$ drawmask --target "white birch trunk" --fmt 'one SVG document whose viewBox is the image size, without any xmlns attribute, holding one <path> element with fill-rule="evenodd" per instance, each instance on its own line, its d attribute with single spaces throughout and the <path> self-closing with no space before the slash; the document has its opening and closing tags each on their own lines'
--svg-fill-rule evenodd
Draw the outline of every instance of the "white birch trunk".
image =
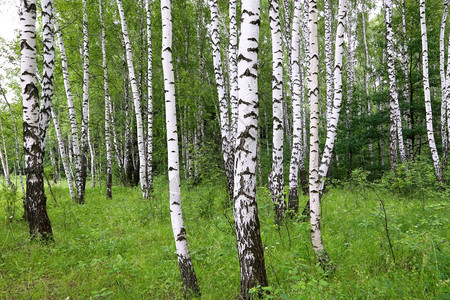
<svg viewBox="0 0 450 300">
<path fill-rule="evenodd" d="M 14 190 L 15 188 L 14 184 L 11 182 L 10 178 L 9 165 L 7 151 L 6 145 L 1 118 L 0 119 L 0 128 L 2 139 L 3 152 L 0 145 L 0 156 L 2 167 L 6 182 L 11 190 Z"/>
<path fill-rule="evenodd" d="M 402 39 L 403 41 L 401 66 L 403 75 L 406 81 L 402 89 L 403 94 L 406 102 L 410 102 L 410 89 L 408 80 L 409 76 L 408 51 L 408 46 L 406 26 L 405 1 L 406 0 L 401 0 L 402 22 Z M 406 146 L 409 158 L 413 162 L 414 155 L 414 151 L 411 137 L 406 140 Z M 412 124 L 410 108 L 408 108 L 406 112 L 405 118 L 407 126 L 410 131 L 412 128 Z"/>
<path fill-rule="evenodd" d="M 153 177 L 153 137 L 153 104 L 152 81 L 152 52 L 151 29 L 151 11 L 150 6 L 153 1 L 151 0 L 145 0 L 146 17 L 147 25 L 147 51 L 148 49 L 147 58 L 147 171 L 147 182 L 149 193 L 150 193 L 152 189 Z"/>
<path fill-rule="evenodd" d="M 387 43 L 387 54 L 388 76 L 390 96 L 390 155 L 391 169 L 395 169 L 397 162 L 397 143 L 398 141 L 399 150 L 402 163 L 406 163 L 406 155 L 403 142 L 402 123 L 398 99 L 398 95 L 396 85 L 395 73 L 394 54 L 393 32 L 392 27 L 392 0 L 385 0 L 386 27 L 387 31 L 386 37 Z"/>
<path fill-rule="evenodd" d="M 44 152 L 42 148 L 41 133 L 40 129 L 39 96 L 36 77 L 37 72 L 36 51 L 36 1 L 32 0 L 21 0 L 20 5 L 21 58 L 21 67 L 20 72 L 22 92 L 23 116 L 23 135 L 26 176 L 26 194 L 29 230 L 31 238 L 35 238 L 39 237 L 45 240 L 53 240 L 53 235 L 50 221 L 47 214 L 43 175 L 43 164 Z"/>
<path fill-rule="evenodd" d="M 432 113 L 430 94 L 429 78 L 428 65 L 428 45 L 427 36 L 426 17 L 426 13 L 425 0 L 420 0 L 420 20 L 421 24 L 422 46 L 423 77 L 424 92 L 425 98 L 426 119 L 427 135 L 430 149 L 434 166 L 435 172 L 436 177 L 439 182 L 443 182 L 442 172 L 439 158 L 435 143 L 432 119 L 433 118 Z"/>
<path fill-rule="evenodd" d="M 250 289 L 257 286 L 267 286 L 268 282 L 265 268 L 263 247 L 261 239 L 256 197 L 256 169 L 258 134 L 258 101 L 257 66 L 259 39 L 260 17 L 260 6 L 259 1 L 249 0 L 243 0 L 241 7 L 241 31 L 239 43 L 238 70 L 239 97 L 238 122 L 235 157 L 234 204 L 234 213 L 238 253 L 241 276 L 241 298 L 250 299 Z"/>
<path fill-rule="evenodd" d="M 229 46 L 228 55 L 229 77 L 230 98 L 231 108 L 231 148 L 232 154 L 234 151 L 236 136 L 238 113 L 238 77 L 237 54 L 238 33 L 237 18 L 237 0 L 229 0 Z"/>
<path fill-rule="evenodd" d="M 338 19 L 335 42 L 335 53 L 334 76 L 334 97 L 332 110 L 327 128 L 327 133 L 324 151 L 322 157 L 319 169 L 320 185 L 319 191 L 321 195 L 324 188 L 326 176 L 330 166 L 337 134 L 337 127 L 339 119 L 341 107 L 343 93 L 342 78 L 344 43 L 345 15 L 346 17 L 347 7 L 346 0 L 339 0 Z"/>
<path fill-rule="evenodd" d="M 53 79 L 55 55 L 54 44 L 53 19 L 53 15 L 52 0 L 42 0 L 41 7 L 42 5 L 43 39 L 44 48 L 43 55 L 43 65 L 42 88 L 42 96 L 40 104 L 39 120 L 41 145 L 42 151 L 45 151 L 46 139 L 46 135 L 50 120 L 50 108 L 53 95 Z"/>
<path fill-rule="evenodd" d="M 79 142 L 78 128 L 75 108 L 70 84 L 67 59 L 62 33 L 59 28 L 58 24 L 55 19 L 54 26 L 55 30 L 59 44 L 61 60 L 62 72 L 65 89 L 67 100 L 71 130 L 72 137 L 71 138 L 73 147 L 71 147 L 73 154 L 68 156 L 73 158 L 75 165 L 75 184 L 77 192 L 77 202 L 79 202 L 79 197 L 82 188 L 81 181 L 80 147 Z"/>
<path fill-rule="evenodd" d="M 326 109 L 327 131 L 329 126 L 333 107 L 333 59 L 332 54 L 333 50 L 332 39 L 332 24 L 332 15 L 331 11 L 330 0 L 324 0 L 325 27 L 325 54 L 326 76 Z"/>
<path fill-rule="evenodd" d="M 441 88 L 441 100 L 442 98 L 441 107 L 441 133 L 442 141 L 443 155 L 444 165 L 447 161 L 448 143 L 448 138 L 447 125 L 448 121 L 447 116 L 447 110 L 446 87 L 446 83 L 445 60 L 445 44 L 444 46 L 445 38 L 445 32 L 446 22 L 448 11 L 448 6 L 449 0 L 444 0 L 444 10 L 442 18 L 441 26 L 440 31 L 440 66 Z"/>
<path fill-rule="evenodd" d="M 62 163 L 63 163 L 64 172 L 65 172 L 71 198 L 71 200 L 75 202 L 76 200 L 76 196 L 75 191 L 73 185 L 73 179 L 72 174 L 69 163 L 69 160 L 66 153 L 63 137 L 59 122 L 55 113 L 53 107 L 51 107 L 51 114 L 56 134 L 57 138 L 59 151 L 61 156 Z"/>
<path fill-rule="evenodd" d="M 122 2 L 121 0 L 117 0 L 118 9 L 121 21 L 123 37 L 125 45 L 128 70 L 132 91 L 134 103 L 136 119 L 137 133 L 138 146 L 139 160 L 139 175 L 142 193 L 144 199 L 148 199 L 149 195 L 147 179 L 147 168 L 145 152 L 145 148 L 142 117 L 140 103 L 139 93 L 134 70 L 132 52 L 131 45 L 129 37 L 127 25 L 123 8 Z"/>
<path fill-rule="evenodd" d="M 322 237 L 320 227 L 320 196 L 319 187 L 320 183 L 319 170 L 319 103 L 318 68 L 319 66 L 318 55 L 317 10 L 317 0 L 309 0 L 309 17 L 310 39 L 310 52 L 311 56 L 310 67 L 309 88 L 310 110 L 310 155 L 309 166 L 310 170 L 309 175 L 310 197 L 311 238 L 314 251 L 320 263 L 324 269 L 330 268 L 330 262 L 322 241 Z"/>
<path fill-rule="evenodd" d="M 183 281 L 183 286 L 186 293 L 191 292 L 198 295 L 200 291 L 188 247 L 187 238 L 182 216 L 180 189 L 179 158 L 175 93 L 175 86 L 174 73 L 172 59 L 172 29 L 171 6 L 170 0 L 161 0 L 162 28 L 162 61 L 164 77 L 165 101 L 167 136 L 168 158 L 168 170 L 170 194 L 170 212 L 173 231 L 181 276 Z"/>
<path fill-rule="evenodd" d="M 226 174 L 228 182 L 228 187 L 230 195 L 230 198 L 233 198 L 233 157 L 232 152 L 234 147 L 231 146 L 231 137 L 233 133 L 230 127 L 229 117 L 227 96 L 222 66 L 221 52 L 219 30 L 219 18 L 217 4 L 217 0 L 209 0 L 209 4 L 211 13 L 211 22 L 209 28 L 211 39 L 213 59 L 215 77 L 218 96 L 219 100 L 220 116 L 220 126 L 222 142 L 222 151 Z"/>
<path fill-rule="evenodd" d="M 99 0 L 99 9 L 101 25 L 102 30 L 101 37 L 102 59 L 103 77 L 104 83 L 105 105 L 105 132 L 106 154 L 106 198 L 111 200 L 112 196 L 112 148 L 111 143 L 110 122 L 111 118 L 110 103 L 109 87 L 108 78 L 107 64 L 106 51 L 106 35 L 103 16 L 103 11 L 102 0 Z"/>
<path fill-rule="evenodd" d="M 299 48 L 300 40 L 301 5 L 300 0 L 295 0 L 292 26 L 291 63 L 290 61 L 291 69 L 292 106 L 293 116 L 292 146 L 289 173 L 289 209 L 297 213 L 299 205 L 298 201 L 298 175 L 299 163 L 301 159 L 302 141 L 302 113 L 301 100 L 303 91 L 300 73 L 300 66 L 299 62 L 300 58 L 300 50 Z"/>
<path fill-rule="evenodd" d="M 275 207 L 275 217 L 278 222 L 282 221 L 286 208 L 284 193 L 283 156 L 284 131 L 283 124 L 283 109 L 282 105 L 283 97 L 283 56 L 281 35 L 281 31 L 278 0 L 271 0 L 269 3 L 269 14 L 272 42 L 272 94 L 273 116 L 273 134 L 272 157 L 272 170 L 268 177 L 269 187 Z"/>
</svg>

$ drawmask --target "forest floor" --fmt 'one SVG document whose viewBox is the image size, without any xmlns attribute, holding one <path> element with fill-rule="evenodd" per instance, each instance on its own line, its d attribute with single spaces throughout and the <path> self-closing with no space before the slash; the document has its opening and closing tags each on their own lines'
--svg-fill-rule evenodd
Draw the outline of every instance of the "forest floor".
<svg viewBox="0 0 450 300">
<path fill-rule="evenodd" d="M 322 230 L 325 247 L 337 269 L 331 274 L 325 274 L 317 264 L 310 242 L 309 224 L 290 217 L 280 226 L 274 225 L 272 204 L 268 190 L 264 187 L 257 189 L 262 238 L 265 248 L 265 260 L 270 286 L 265 289 L 270 291 L 269 299 L 450 299 L 449 194 L 445 192 L 428 194 L 402 195 L 364 185 L 343 184 L 330 188 L 322 202 Z M 153 199 L 143 202 L 138 188 L 113 187 L 113 200 L 105 200 L 105 187 L 86 188 L 86 205 L 81 206 L 71 202 L 65 182 L 52 186 L 56 201 L 48 194 L 48 210 L 53 228 L 55 242 L 47 245 L 39 242 L 30 242 L 27 223 L 21 220 L 21 202 L 3 188 L 0 200 L 0 299 L 182 299 L 182 285 L 178 269 L 170 221 L 168 184 L 165 179 L 155 178 Z M 224 187 L 211 184 L 182 188 L 182 205 L 189 244 L 203 299 L 236 299 L 239 292 L 240 279 L 232 212 Z M 392 250 L 386 234 L 386 220 Z M 306 203 L 307 197 L 301 196 L 301 203 Z"/>
</svg>

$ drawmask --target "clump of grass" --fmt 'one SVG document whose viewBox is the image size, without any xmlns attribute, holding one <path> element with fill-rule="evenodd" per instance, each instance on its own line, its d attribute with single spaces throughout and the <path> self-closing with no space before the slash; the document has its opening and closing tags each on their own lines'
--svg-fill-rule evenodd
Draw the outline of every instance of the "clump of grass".
<svg viewBox="0 0 450 300">
<path fill-rule="evenodd" d="M 448 203 L 439 197 L 427 199 L 424 206 L 421 198 L 410 197 L 406 200 L 383 189 L 373 191 L 362 185 L 332 187 L 323 198 L 323 235 L 325 246 L 338 269 L 331 275 L 324 273 L 317 263 L 310 244 L 309 225 L 289 218 L 279 226 L 274 223 L 272 202 L 266 188 L 258 188 L 258 206 L 260 213 L 261 231 L 270 286 L 266 288 L 268 298 L 287 299 L 446 298 L 449 290 Z M 48 245 L 29 242 L 27 224 L 16 217 L 0 230 L 0 298 L 13 299 L 141 299 L 183 299 L 182 286 L 178 269 L 170 221 L 168 183 L 164 178 L 155 178 L 153 198 L 143 202 L 139 189 L 113 186 L 113 200 L 106 200 L 104 187 L 86 189 L 86 204 L 82 206 L 72 203 L 65 184 L 53 186 L 53 192 L 58 202 L 48 201 L 48 208 L 56 243 Z M 224 186 L 209 183 L 182 189 L 182 201 L 189 245 L 202 292 L 202 299 L 235 299 L 239 292 L 240 279 L 234 230 L 233 214 Z M 383 199 L 396 262 L 393 261 L 386 237 L 378 196 Z M 5 220 L 6 212 L 1 210 L 0 220 Z M 16 215 L 21 216 L 19 203 Z"/>
</svg>

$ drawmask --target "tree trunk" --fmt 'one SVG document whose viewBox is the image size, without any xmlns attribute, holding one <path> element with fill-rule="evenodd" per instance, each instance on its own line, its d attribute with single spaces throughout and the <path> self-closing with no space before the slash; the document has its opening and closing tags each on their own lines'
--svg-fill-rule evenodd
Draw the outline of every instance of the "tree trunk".
<svg viewBox="0 0 450 300">
<path fill-rule="evenodd" d="M 137 133 L 137 138 L 139 158 L 139 177 L 141 185 L 142 194 L 144 199 L 148 199 L 149 195 L 147 180 L 147 168 L 145 152 L 145 147 L 143 131 L 143 126 L 139 94 L 133 63 L 132 50 L 130 40 L 129 38 L 127 25 L 123 8 L 122 1 L 118 0 L 117 1 L 122 28 L 123 38 L 125 45 L 128 69 L 129 76 L 131 85 L 134 103 L 136 119 Z"/>
<path fill-rule="evenodd" d="M 15 188 L 14 184 L 11 182 L 9 169 L 9 165 L 7 151 L 5 139 L 3 129 L 3 125 L 0 117 L 0 128 L 2 139 L 2 144 L 0 147 L 0 158 L 5 179 L 8 185 L 11 190 L 14 190 Z M 1 150 L 1 146 L 3 146 L 3 151 Z"/>
<path fill-rule="evenodd" d="M 53 235 L 50 221 L 47 214 L 43 175 L 43 163 L 44 153 L 42 147 L 41 133 L 40 128 L 39 97 L 36 76 L 37 71 L 36 52 L 36 1 L 32 0 L 22 0 L 20 10 L 21 53 L 21 77 L 23 108 L 23 133 L 24 149 L 26 169 L 26 194 L 28 215 L 29 229 L 31 239 L 40 237 L 45 240 L 53 240 Z M 51 17 L 45 20 L 44 27 L 51 27 Z M 51 12 L 51 1 L 44 1 L 44 7 L 50 7 Z M 44 46 L 50 46 L 46 41 Z"/>
<path fill-rule="evenodd" d="M 282 105 L 283 97 L 283 58 L 280 21 L 278 0 L 271 0 L 269 3 L 269 15 L 272 40 L 272 55 L 273 59 L 272 64 L 272 94 L 273 116 L 272 170 L 268 179 L 270 189 L 275 208 L 275 216 L 277 223 L 281 222 L 285 212 L 286 208 L 284 193 L 283 154 L 284 133 L 283 122 L 283 109 Z"/>
<path fill-rule="evenodd" d="M 294 3 L 294 12 L 292 29 L 291 60 L 290 64 L 291 68 L 292 107 L 293 115 L 293 130 L 292 135 L 293 137 L 291 155 L 289 173 L 289 198 L 288 205 L 289 209 L 297 213 L 299 208 L 298 183 L 298 171 L 301 158 L 302 142 L 302 113 L 301 101 L 303 90 L 301 87 L 302 83 L 301 80 L 299 59 L 300 59 L 299 43 L 300 35 L 301 7 L 300 0 L 296 0 Z"/>
<path fill-rule="evenodd" d="M 69 163 L 69 160 L 66 153 L 64 145 L 63 137 L 59 122 L 54 111 L 53 107 L 51 107 L 51 114 L 55 129 L 55 130 L 57 137 L 58 145 L 60 154 L 69 189 L 70 197 L 71 195 L 71 200 L 75 202 L 76 200 L 76 196 L 75 191 L 73 185 L 73 179 Z"/>
<path fill-rule="evenodd" d="M 396 169 L 397 159 L 397 141 L 399 149 L 402 163 L 406 163 L 406 155 L 404 147 L 403 139 L 401 115 L 399 106 L 395 75 L 394 49 L 392 25 L 392 0 L 385 0 L 386 24 L 387 57 L 388 73 L 388 78 L 390 94 L 390 161 L 392 170 Z"/>
<path fill-rule="evenodd" d="M 344 41 L 345 18 L 347 10 L 346 0 L 339 0 L 338 19 L 335 42 L 335 54 L 334 77 L 334 96 L 333 105 L 327 128 L 327 133 L 325 145 L 319 169 L 320 184 L 319 191 L 320 195 L 323 193 L 326 177 L 331 164 L 335 142 L 337 134 L 337 130 L 341 107 L 343 90 L 342 81 L 343 59 L 344 47 L 343 49 Z"/>
<path fill-rule="evenodd" d="M 145 0 L 145 4 L 147 25 L 147 65 L 147 125 L 147 181 L 149 193 L 150 193 L 152 189 L 153 177 L 153 126 L 153 104 L 152 81 L 152 53 L 151 30 L 151 12 L 150 5 L 152 2 L 152 0 Z"/>
<path fill-rule="evenodd" d="M 426 17 L 426 13 L 425 0 L 420 0 L 420 20 L 421 24 L 422 44 L 422 51 L 423 73 L 423 80 L 425 100 L 426 118 L 427 135 L 430 149 L 431 151 L 435 172 L 436 177 L 439 182 L 443 182 L 442 172 L 439 158 L 435 142 L 432 120 L 432 112 L 430 94 L 428 64 L 428 45 L 427 36 Z"/>
<path fill-rule="evenodd" d="M 234 147 L 231 144 L 231 136 L 233 132 L 230 127 L 228 108 L 227 94 L 226 92 L 222 66 L 221 52 L 219 30 L 219 20 L 217 4 L 217 0 L 210 0 L 209 4 L 211 12 L 210 35 L 211 36 L 213 60 L 217 91 L 219 100 L 220 116 L 220 126 L 222 142 L 222 151 L 226 175 L 228 182 L 228 188 L 231 200 L 233 197 L 233 157 L 232 152 Z"/>
<path fill-rule="evenodd" d="M 171 6 L 170 0 L 161 0 L 162 28 L 162 59 L 164 78 L 165 100 L 167 135 L 168 161 L 168 171 L 170 191 L 170 212 L 179 266 L 185 293 L 199 295 L 200 291 L 196 276 L 188 248 L 186 232 L 183 221 L 182 214 L 180 191 L 179 160 L 179 156 L 177 126 L 176 110 L 174 73 L 172 59 L 172 29 Z"/>
<path fill-rule="evenodd" d="M 319 68 L 318 53 L 317 20 L 317 0 L 309 0 L 309 17 L 311 61 L 310 70 L 309 90 L 310 108 L 310 170 L 309 174 L 310 198 L 311 237 L 314 251 L 320 263 L 324 269 L 329 269 L 331 265 L 323 244 L 320 227 L 320 198 L 319 187 L 320 183 L 319 170 L 319 101 L 318 74 Z"/>
<path fill-rule="evenodd" d="M 332 15 L 330 3 L 330 0 L 324 0 L 325 25 L 325 54 L 326 76 L 326 109 L 327 131 L 329 126 L 333 107 L 333 60 L 332 53 L 333 49 L 332 40 L 332 24 Z M 339 46 L 338 44 L 335 45 Z"/>
<path fill-rule="evenodd" d="M 110 113 L 110 101 L 108 77 L 107 67 L 106 50 L 106 35 L 104 23 L 103 14 L 102 0 L 99 0 L 99 7 L 101 26 L 102 30 L 101 39 L 102 57 L 103 77 L 104 82 L 105 104 L 105 131 L 106 153 L 106 198 L 111 200 L 112 196 L 112 157 L 111 153 L 112 149 L 111 145 L 110 128 Z"/>
<path fill-rule="evenodd" d="M 445 40 L 445 32 L 446 22 L 448 11 L 448 6 L 449 0 L 444 0 L 444 10 L 442 18 L 441 26 L 440 31 L 440 66 L 441 88 L 441 100 L 442 98 L 441 107 L 441 134 L 442 140 L 443 158 L 443 162 L 445 166 L 447 163 L 448 141 L 447 122 L 448 124 L 447 113 L 446 85 L 445 60 L 445 48 L 444 44 Z"/>
<path fill-rule="evenodd" d="M 241 32 L 239 44 L 238 69 L 239 99 L 239 120 L 242 121 L 238 123 L 235 155 L 234 206 L 234 213 L 239 261 L 241 274 L 241 297 L 245 299 L 251 299 L 250 289 L 257 286 L 267 286 L 268 282 L 265 267 L 263 246 L 261 239 L 256 197 L 256 158 L 258 134 L 258 128 L 257 59 L 259 40 L 260 8 L 259 1 L 243 0 L 241 8 Z"/>
<path fill-rule="evenodd" d="M 61 58 L 62 72 L 63 78 L 66 94 L 68 106 L 72 137 L 71 138 L 73 147 L 71 147 L 73 154 L 71 156 L 69 151 L 69 157 L 73 157 L 73 160 L 75 164 L 75 182 L 77 193 L 77 202 L 80 203 L 80 194 L 82 194 L 81 164 L 80 159 L 80 149 L 78 133 L 78 128 L 75 108 L 74 107 L 73 97 L 70 84 L 69 78 L 67 58 L 63 39 L 62 34 L 59 28 L 58 24 L 55 19 L 54 25 L 56 34 L 59 41 L 60 54 Z"/>
</svg>

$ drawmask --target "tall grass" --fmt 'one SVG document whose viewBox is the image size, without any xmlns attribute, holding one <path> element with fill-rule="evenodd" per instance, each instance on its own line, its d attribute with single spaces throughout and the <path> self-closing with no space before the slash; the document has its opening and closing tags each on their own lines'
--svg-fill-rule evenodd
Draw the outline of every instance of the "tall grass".
<svg viewBox="0 0 450 300">
<path fill-rule="evenodd" d="M 331 189 L 322 199 L 323 219 L 322 229 L 325 246 L 337 269 L 333 274 L 325 274 L 318 265 L 310 244 L 309 225 L 289 218 L 279 227 L 275 225 L 270 196 L 266 188 L 259 188 L 258 195 L 262 239 L 265 247 L 265 257 L 270 286 L 268 298 L 287 299 L 449 299 L 449 243 L 448 200 L 437 195 L 424 201 L 421 197 L 403 197 L 382 189 L 369 189 L 363 186 L 342 185 Z M 168 184 L 163 178 L 156 178 L 152 200 L 143 201 L 139 189 L 113 186 L 113 200 L 106 200 L 105 187 L 86 188 L 86 205 L 81 206 L 71 202 L 65 183 L 53 186 L 56 202 L 48 195 L 48 208 L 56 243 L 47 245 L 29 241 L 27 223 L 19 219 L 22 215 L 20 201 L 12 219 L 7 215 L 5 198 L 1 197 L 0 220 L 2 227 L 0 231 L 0 299 L 182 299 L 182 285 L 178 269 L 169 215 Z M 240 280 L 232 212 L 224 186 L 210 184 L 194 187 L 183 187 L 182 194 L 184 216 L 190 249 L 202 293 L 202 299 L 234 299 L 238 296 Z M 390 236 L 396 260 L 394 264 L 384 227 L 385 219 L 380 207 L 380 197 L 384 201 Z M 301 203 L 308 200 L 302 196 Z"/>
</svg>

